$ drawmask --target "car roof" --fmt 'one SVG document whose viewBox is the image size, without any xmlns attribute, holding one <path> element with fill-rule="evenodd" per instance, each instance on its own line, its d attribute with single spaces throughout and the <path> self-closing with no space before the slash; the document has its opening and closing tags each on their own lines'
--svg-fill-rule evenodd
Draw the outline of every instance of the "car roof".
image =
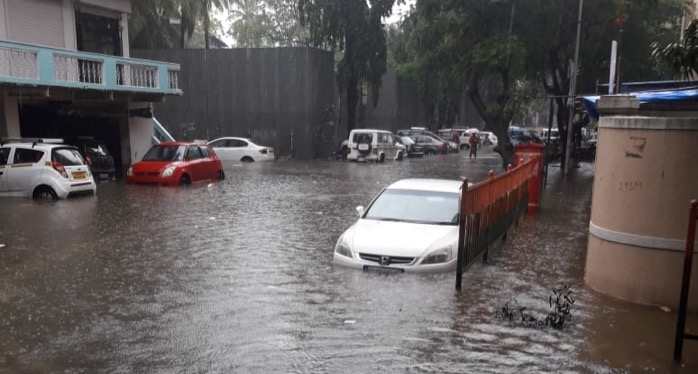
<svg viewBox="0 0 698 374">
<path fill-rule="evenodd" d="M 45 143 L 20 142 L 13 142 L 11 143 L 5 143 L 1 145 L 4 147 L 19 146 L 21 147 L 41 149 L 66 148 L 76 148 L 75 146 L 67 144 Z"/>
<path fill-rule="evenodd" d="M 164 142 L 157 144 L 153 145 L 156 146 L 180 146 L 185 145 L 183 146 L 194 145 L 206 145 L 196 142 L 195 142 L 175 141 L 173 142 Z"/>
<path fill-rule="evenodd" d="M 355 129 L 350 131 L 352 132 L 350 133 L 372 133 L 376 132 L 385 133 L 391 133 L 390 131 L 377 129 Z"/>
<path fill-rule="evenodd" d="M 415 190 L 424 191 L 446 192 L 459 193 L 463 183 L 462 181 L 454 180 L 419 178 L 412 178 L 410 179 L 404 179 L 396 182 L 387 187 L 387 189 Z"/>
</svg>

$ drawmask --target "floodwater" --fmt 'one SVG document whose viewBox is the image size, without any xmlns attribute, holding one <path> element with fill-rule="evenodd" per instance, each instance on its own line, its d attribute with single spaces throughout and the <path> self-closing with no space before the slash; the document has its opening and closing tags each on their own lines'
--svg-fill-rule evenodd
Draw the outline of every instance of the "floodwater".
<svg viewBox="0 0 698 374">
<path fill-rule="evenodd" d="M 570 182 L 560 182 L 557 168 L 552 167 L 541 214 L 524 218 L 509 234 L 509 240 L 491 250 L 488 264 L 476 263 L 464 276 L 463 290 L 455 292 L 455 274 L 385 276 L 332 267 L 332 253 L 337 237 L 354 222 L 356 205 L 365 205 L 384 187 L 400 178 L 417 177 L 482 180 L 490 169 L 500 170 L 499 157 L 485 150 L 477 160 L 468 160 L 466 153 L 381 164 L 360 164 L 332 161 L 281 161 L 265 164 L 226 165 L 226 181 L 184 189 L 102 183 L 96 197 L 46 203 L 17 198 L 0 198 L 0 310 L 0 373 L 480 373 L 565 372 L 571 373 L 698 372 L 698 342 L 686 341 L 683 366 L 671 363 L 676 314 L 611 299 L 585 287 L 583 280 L 593 165 L 582 164 Z M 536 315 L 545 315 L 552 288 L 567 284 L 574 290 L 573 318 L 561 329 L 525 326 L 504 319 L 496 313 L 507 302 L 528 308 Z"/>
</svg>

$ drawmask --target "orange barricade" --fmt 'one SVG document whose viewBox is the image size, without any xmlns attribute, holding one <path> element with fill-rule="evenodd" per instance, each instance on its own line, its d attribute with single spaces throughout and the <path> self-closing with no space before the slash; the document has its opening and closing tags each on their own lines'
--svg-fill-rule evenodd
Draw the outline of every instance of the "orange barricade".
<svg viewBox="0 0 698 374">
<path fill-rule="evenodd" d="M 508 171 L 496 176 L 491 171 L 488 179 L 469 187 L 467 179 L 464 179 L 461 193 L 459 227 L 458 258 L 456 288 L 461 289 L 463 271 L 481 256 L 487 260 L 487 250 L 490 244 L 500 237 L 506 238 L 507 230 L 528 207 L 529 181 L 531 177 L 533 163 L 531 159 L 514 168 L 510 166 Z"/>
</svg>

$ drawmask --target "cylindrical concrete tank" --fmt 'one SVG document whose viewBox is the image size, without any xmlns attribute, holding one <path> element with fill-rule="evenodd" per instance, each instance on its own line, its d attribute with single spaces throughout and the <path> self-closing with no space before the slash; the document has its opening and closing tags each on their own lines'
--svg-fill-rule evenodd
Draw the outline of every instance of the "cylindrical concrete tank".
<svg viewBox="0 0 698 374">
<path fill-rule="evenodd" d="M 597 291 L 636 303 L 677 307 L 679 298 L 690 200 L 698 198 L 698 102 L 689 108 L 685 102 L 676 105 L 675 110 L 665 104 L 660 108 L 643 108 L 633 96 L 601 97 L 597 105 L 600 114 L 597 153 L 585 278 L 586 283 Z M 693 273 L 688 309 L 698 310 L 698 256 L 694 256 Z"/>
</svg>

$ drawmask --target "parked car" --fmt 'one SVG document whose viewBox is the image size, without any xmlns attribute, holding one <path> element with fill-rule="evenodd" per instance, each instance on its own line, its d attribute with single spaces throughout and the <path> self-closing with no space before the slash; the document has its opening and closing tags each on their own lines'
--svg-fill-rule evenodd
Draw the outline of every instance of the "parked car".
<svg viewBox="0 0 698 374">
<path fill-rule="evenodd" d="M 382 162 L 387 159 L 396 160 L 401 160 L 405 155 L 406 150 L 400 145 L 396 145 L 396 138 L 394 134 L 388 131 L 373 129 L 355 129 L 350 132 L 348 142 L 349 153 L 346 158 L 351 161 L 369 161 Z"/>
<path fill-rule="evenodd" d="M 18 139 L 10 140 L 0 140 L 0 195 L 7 196 L 21 196 L 32 197 L 36 199 L 49 199 L 64 198 L 85 195 L 94 195 L 96 191 L 96 185 L 88 166 L 76 147 L 62 144 L 62 139 Z"/>
<path fill-rule="evenodd" d="M 209 145 L 190 142 L 169 142 L 153 145 L 141 160 L 127 170 L 127 184 L 148 184 L 172 186 L 185 186 L 195 182 L 221 180 L 226 177 L 220 161 L 213 150 Z"/>
<path fill-rule="evenodd" d="M 480 136 L 482 146 L 483 145 L 488 145 L 497 146 L 498 144 L 498 139 L 494 133 L 487 131 L 481 131 L 477 134 Z"/>
<path fill-rule="evenodd" d="M 334 264 L 357 269 L 393 272 L 441 272 L 455 270 L 457 259 L 460 190 L 462 186 L 462 181 L 431 179 L 405 179 L 394 183 L 379 193 L 365 210 L 363 206 L 356 207 L 360 219 L 341 235 L 336 244 L 333 259 Z"/>
<path fill-rule="evenodd" d="M 400 136 L 408 136 L 412 137 L 416 135 L 424 135 L 429 136 L 447 145 L 445 149 L 447 153 L 452 153 L 459 152 L 460 148 L 461 148 L 460 144 L 453 141 L 448 138 L 444 138 L 441 136 L 430 131 L 425 128 L 421 127 L 415 127 L 405 130 L 398 130 L 397 134 Z"/>
<path fill-rule="evenodd" d="M 396 136 L 396 140 L 406 147 L 407 157 L 421 157 L 424 155 L 423 148 L 415 143 L 413 139 L 407 136 Z"/>
<path fill-rule="evenodd" d="M 349 143 L 348 139 L 343 141 L 342 141 L 338 149 L 334 152 L 336 161 L 337 160 L 346 160 L 349 153 L 349 148 L 348 143 Z"/>
<path fill-rule="evenodd" d="M 253 162 L 270 161 L 275 161 L 274 150 L 272 147 L 256 145 L 250 139 L 237 137 L 224 137 L 213 140 L 208 143 L 213 149 L 220 160 L 225 161 Z"/>
<path fill-rule="evenodd" d="M 448 151 L 448 146 L 442 140 L 426 135 L 414 135 L 409 137 L 414 140 L 416 144 L 422 148 L 425 155 L 446 154 Z"/>
<path fill-rule="evenodd" d="M 90 169 L 95 180 L 115 180 L 116 176 L 114 160 L 106 145 L 101 141 L 91 138 L 79 138 L 70 142 L 77 147 Z"/>
</svg>

